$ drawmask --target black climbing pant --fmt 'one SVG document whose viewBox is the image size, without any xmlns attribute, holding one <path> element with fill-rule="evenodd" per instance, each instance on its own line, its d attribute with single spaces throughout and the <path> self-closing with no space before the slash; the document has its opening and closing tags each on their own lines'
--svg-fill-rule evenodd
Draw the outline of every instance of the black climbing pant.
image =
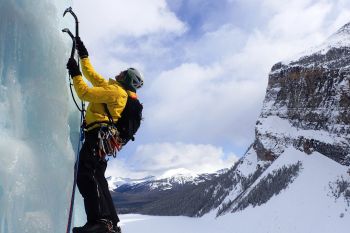
<svg viewBox="0 0 350 233">
<path fill-rule="evenodd" d="M 107 161 L 104 159 L 100 159 L 97 154 L 98 146 L 98 129 L 94 129 L 86 133 L 85 137 L 85 141 L 80 152 L 79 167 L 77 177 L 77 185 L 80 192 L 84 199 L 84 204 L 88 222 L 93 222 L 100 219 L 108 219 L 112 221 L 115 227 L 119 221 L 119 219 L 109 190 L 107 181 L 104 176 L 107 165 Z"/>
</svg>

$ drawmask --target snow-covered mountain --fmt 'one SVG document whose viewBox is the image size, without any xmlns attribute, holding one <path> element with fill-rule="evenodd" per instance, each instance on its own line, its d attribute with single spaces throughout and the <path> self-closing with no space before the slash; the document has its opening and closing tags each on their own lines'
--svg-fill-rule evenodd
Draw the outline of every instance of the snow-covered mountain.
<svg viewBox="0 0 350 233">
<path fill-rule="evenodd" d="M 201 216 L 210 213 L 220 216 L 235 213 L 236 218 L 258 216 L 272 218 L 267 221 L 259 221 L 264 232 L 285 232 L 277 230 L 293 226 L 291 222 L 300 224 L 295 232 L 299 232 L 309 224 L 317 226 L 315 232 L 320 228 L 328 232 L 347 232 L 350 227 L 350 177 L 347 171 L 350 161 L 350 24 L 347 24 L 320 46 L 310 49 L 299 58 L 275 64 L 271 70 L 262 110 L 255 127 L 255 140 L 244 155 L 231 169 L 201 183 L 185 185 L 169 194 L 166 199 L 153 200 L 145 209 L 135 205 L 131 211 L 147 214 Z M 272 225 L 274 230 L 270 231 Z"/>
<path fill-rule="evenodd" d="M 188 190 L 201 185 L 202 184 L 217 178 L 223 173 L 228 171 L 228 169 L 223 169 L 211 174 L 198 174 L 182 169 L 174 169 L 176 170 L 171 170 L 158 177 L 148 177 L 138 180 L 114 178 L 110 177 L 109 180 L 109 184 L 112 196 L 120 213 L 137 213 L 161 215 L 178 215 L 179 213 L 168 208 L 168 203 L 173 203 Z M 113 179 L 117 182 L 112 183 Z M 173 198 L 174 202 L 170 202 Z M 192 214 L 184 214 L 186 215 L 193 215 Z"/>
<path fill-rule="evenodd" d="M 216 177 L 229 170 L 227 168 L 219 170 L 217 172 L 209 174 L 210 173 L 198 174 L 183 168 L 177 169 L 172 169 L 157 177 L 155 176 L 149 176 L 139 179 L 116 177 L 111 176 L 106 178 L 108 182 L 110 191 L 125 189 L 136 189 L 142 187 L 142 189 L 155 190 L 167 190 L 172 189 L 177 186 L 188 184 L 192 184 L 196 185 L 212 178 L 212 177 Z"/>
<path fill-rule="evenodd" d="M 109 186 L 110 191 L 112 191 L 123 185 L 134 185 L 145 182 L 150 181 L 155 179 L 155 177 L 153 176 L 149 176 L 139 179 L 126 178 L 109 176 L 109 177 L 106 178 Z"/>
</svg>

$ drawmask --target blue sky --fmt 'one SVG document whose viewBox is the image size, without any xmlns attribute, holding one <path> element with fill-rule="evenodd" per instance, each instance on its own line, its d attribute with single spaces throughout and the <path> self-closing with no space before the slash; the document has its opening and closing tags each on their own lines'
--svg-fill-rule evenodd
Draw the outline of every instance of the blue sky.
<svg viewBox="0 0 350 233">
<path fill-rule="evenodd" d="M 350 21 L 350 2 L 343 0 L 220 0 L 214 1 L 202 0 L 114 0 L 73 0 L 73 8 L 79 16 L 81 24 L 81 36 L 89 51 L 91 60 L 97 71 L 108 78 L 131 66 L 139 68 L 145 76 L 145 87 L 137 93 L 144 104 L 144 122 L 136 137 L 137 141 L 129 144 L 116 160 L 110 162 L 108 173 L 119 176 L 138 177 L 149 175 L 160 175 L 170 169 L 182 168 L 199 172 L 211 172 L 224 167 L 229 167 L 241 156 L 254 139 L 254 125 L 259 115 L 267 84 L 269 71 L 274 63 L 295 55 L 312 46 L 320 44 L 331 34 L 344 24 Z"/>
</svg>

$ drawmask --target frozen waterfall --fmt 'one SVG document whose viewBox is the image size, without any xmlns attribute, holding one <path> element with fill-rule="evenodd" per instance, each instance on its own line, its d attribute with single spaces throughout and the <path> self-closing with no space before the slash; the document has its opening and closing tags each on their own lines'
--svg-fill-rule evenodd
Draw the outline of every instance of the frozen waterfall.
<svg viewBox="0 0 350 233">
<path fill-rule="evenodd" d="M 73 178 L 74 153 L 70 141 L 70 133 L 68 122 L 71 122 L 69 102 L 70 98 L 67 88 L 67 74 L 65 68 L 65 64 L 69 54 L 69 49 L 65 41 L 69 39 L 60 31 L 63 26 L 61 21 L 63 12 L 68 3 L 60 1 L 38 0 L 0 0 L 0 167 L 0 233 L 46 233 L 65 232 L 70 195 Z M 75 112 L 75 116 L 79 122 L 79 113 Z"/>
</svg>

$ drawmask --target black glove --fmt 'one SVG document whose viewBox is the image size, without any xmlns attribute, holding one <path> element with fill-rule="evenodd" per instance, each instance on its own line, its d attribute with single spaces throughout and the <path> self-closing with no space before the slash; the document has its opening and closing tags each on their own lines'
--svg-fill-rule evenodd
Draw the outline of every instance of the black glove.
<svg viewBox="0 0 350 233">
<path fill-rule="evenodd" d="M 67 68 L 69 72 L 69 73 L 72 78 L 78 75 L 81 75 L 81 73 L 77 64 L 76 60 L 74 58 L 70 58 L 67 63 Z"/>
<path fill-rule="evenodd" d="M 81 41 L 80 37 L 76 37 L 76 48 L 78 51 L 79 57 L 81 58 L 85 58 L 89 56 L 88 52 L 85 46 L 84 47 L 84 43 Z"/>
</svg>

